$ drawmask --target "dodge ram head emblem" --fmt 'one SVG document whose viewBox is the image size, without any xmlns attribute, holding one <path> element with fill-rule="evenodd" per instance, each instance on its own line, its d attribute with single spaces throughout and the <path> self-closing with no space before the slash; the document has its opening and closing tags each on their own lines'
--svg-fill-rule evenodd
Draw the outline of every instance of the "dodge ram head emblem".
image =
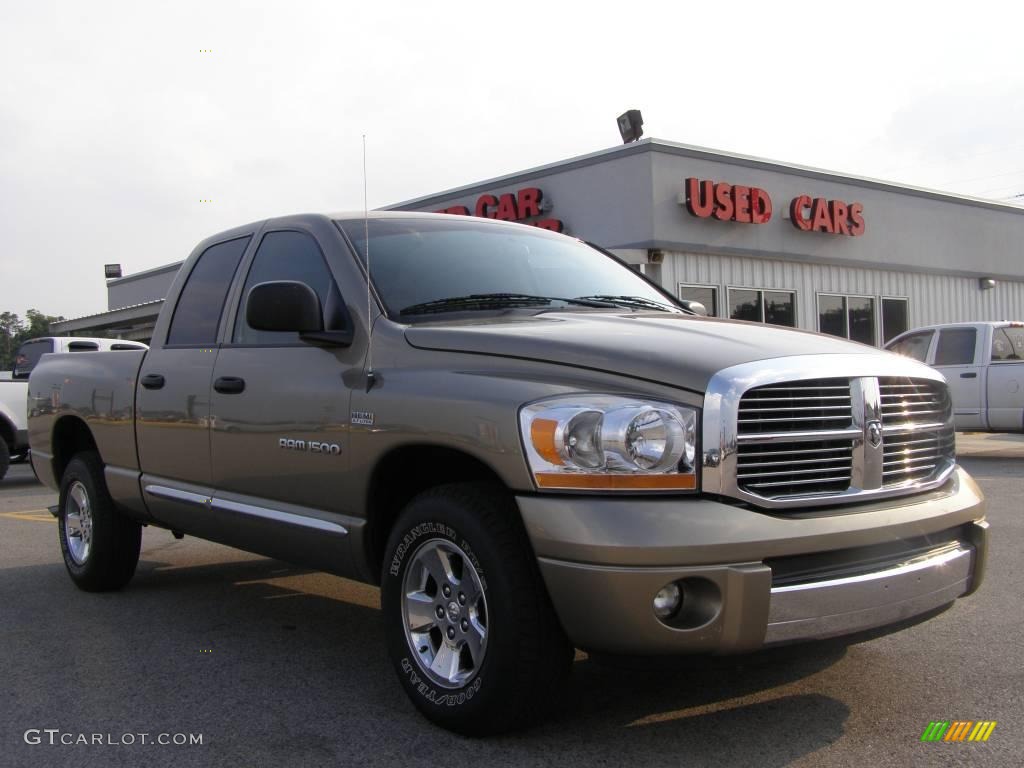
<svg viewBox="0 0 1024 768">
<path fill-rule="evenodd" d="M 876 421 L 872 421 L 867 424 L 867 436 L 869 444 L 874 448 L 877 448 L 880 444 L 882 440 L 882 428 L 880 422 Z"/>
</svg>

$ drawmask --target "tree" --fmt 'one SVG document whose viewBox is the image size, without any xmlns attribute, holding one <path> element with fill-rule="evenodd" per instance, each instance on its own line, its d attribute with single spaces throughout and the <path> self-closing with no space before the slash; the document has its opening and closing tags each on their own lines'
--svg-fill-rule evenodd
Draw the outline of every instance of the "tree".
<svg viewBox="0 0 1024 768">
<path fill-rule="evenodd" d="M 35 309 L 29 309 L 26 313 L 26 317 L 28 324 L 24 334 L 24 339 L 50 335 L 50 326 L 52 323 L 64 320 L 63 316 L 49 316 Z"/>
<path fill-rule="evenodd" d="M 13 354 L 17 347 L 17 339 L 23 329 L 22 322 L 17 314 L 6 311 L 0 314 L 0 370 L 6 370 L 10 368 L 13 362 Z"/>
</svg>

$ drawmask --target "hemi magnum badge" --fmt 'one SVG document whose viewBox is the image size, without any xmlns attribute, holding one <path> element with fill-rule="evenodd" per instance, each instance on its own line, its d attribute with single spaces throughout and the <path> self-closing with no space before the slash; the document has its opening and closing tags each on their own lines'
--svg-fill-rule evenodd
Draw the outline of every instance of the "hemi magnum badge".
<svg viewBox="0 0 1024 768">
<path fill-rule="evenodd" d="M 351 425 L 373 426 L 374 422 L 374 412 L 355 411 L 351 411 Z"/>
</svg>

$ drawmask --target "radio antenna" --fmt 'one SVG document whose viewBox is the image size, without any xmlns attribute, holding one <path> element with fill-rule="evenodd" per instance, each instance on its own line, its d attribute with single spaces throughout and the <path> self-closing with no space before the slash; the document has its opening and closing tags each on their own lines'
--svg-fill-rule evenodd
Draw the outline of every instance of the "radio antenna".
<svg viewBox="0 0 1024 768">
<path fill-rule="evenodd" d="M 368 336 L 366 387 L 367 393 L 373 387 L 375 380 L 372 364 L 372 335 L 373 331 L 372 304 L 370 279 L 370 247 L 368 217 L 367 174 L 366 149 L 366 135 L 362 134 L 363 162 L 364 212 L 364 244 L 366 265 L 366 288 Z"/>
</svg>

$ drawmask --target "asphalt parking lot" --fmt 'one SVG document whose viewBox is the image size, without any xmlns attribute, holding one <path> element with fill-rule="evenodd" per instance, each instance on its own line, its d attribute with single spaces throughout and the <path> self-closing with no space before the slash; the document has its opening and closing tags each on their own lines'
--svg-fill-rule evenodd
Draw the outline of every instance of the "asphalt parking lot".
<svg viewBox="0 0 1024 768">
<path fill-rule="evenodd" d="M 146 528 L 138 573 L 127 590 L 109 595 L 78 592 L 64 573 L 52 517 L 44 510 L 56 497 L 35 482 L 27 465 L 13 466 L 0 491 L 0 766 L 98 765 L 209 766 L 429 765 L 437 766 L 792 766 L 1021 765 L 1024 748 L 1024 645 L 1021 641 L 1024 586 L 1024 458 L 966 457 L 961 462 L 978 479 L 988 498 L 993 537 L 987 580 L 980 592 L 930 620 L 894 634 L 853 644 L 818 643 L 735 658 L 691 659 L 643 668 L 599 663 L 580 654 L 557 718 L 527 733 L 489 740 L 468 740 L 440 730 L 423 721 L 403 695 L 385 658 L 376 589 L 189 538 L 178 542 L 168 532 Z M 993 720 L 999 723 L 986 743 L 921 743 L 920 734 L 932 720 Z M 144 734 L 149 738 L 201 735 L 202 744 L 90 744 L 60 744 L 61 736 Z M 58 729 L 52 746 L 46 729 Z"/>
</svg>

